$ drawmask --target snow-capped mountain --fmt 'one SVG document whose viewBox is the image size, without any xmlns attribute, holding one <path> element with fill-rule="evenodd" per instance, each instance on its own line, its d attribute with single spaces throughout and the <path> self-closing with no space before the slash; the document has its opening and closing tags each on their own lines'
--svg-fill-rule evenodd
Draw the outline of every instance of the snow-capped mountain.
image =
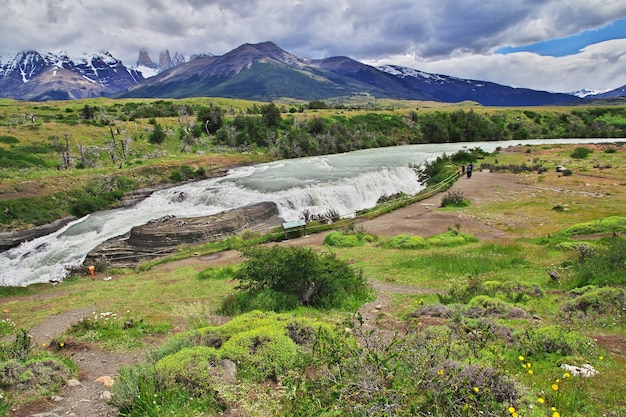
<svg viewBox="0 0 626 417">
<path fill-rule="evenodd" d="M 86 53 L 77 57 L 69 57 L 65 52 L 53 53 L 43 53 L 36 51 L 23 51 L 8 60 L 0 69 L 0 97 L 4 97 L 35 101 L 54 97 L 58 99 L 72 99 L 110 95 L 127 89 L 131 86 L 145 79 L 139 71 L 127 67 L 120 61 L 107 52 L 91 54 Z M 79 80 L 86 81 L 88 84 L 75 85 Z M 38 80 L 45 76 L 46 80 Z M 54 76 L 59 76 L 55 81 Z"/>
<path fill-rule="evenodd" d="M 136 68 L 129 68 L 109 53 L 87 54 L 71 58 L 65 53 L 42 53 L 34 51 L 21 52 L 0 66 L 0 96 L 24 100 L 53 100 L 104 96 L 143 98 L 225 97 L 269 101 L 285 97 L 303 100 L 321 100 L 367 94 L 374 97 L 433 101 L 455 103 L 465 101 L 472 101 L 488 106 L 525 106 L 578 104 L 604 97 L 625 97 L 626 87 L 596 95 L 591 92 L 559 93 L 512 87 L 485 81 L 473 80 L 423 72 L 415 69 L 393 65 L 374 67 L 344 56 L 316 59 L 301 58 L 288 52 L 271 42 L 255 44 L 244 44 L 221 56 L 209 54 L 198 56 L 192 55 L 188 61 L 179 52 L 171 56 L 167 49 L 160 53 L 158 63 L 153 62 L 146 50 L 140 50 Z"/>
<path fill-rule="evenodd" d="M 173 58 L 167 49 L 159 53 L 159 60 L 158 64 L 151 59 L 149 53 L 146 49 L 142 48 L 139 52 L 136 69 L 146 78 L 152 77 L 166 70 L 187 62 L 185 58 L 181 53 L 175 52 Z M 193 57 L 189 60 L 193 59 Z"/>
<path fill-rule="evenodd" d="M 594 96 L 598 96 L 605 93 L 606 93 L 612 90 L 602 90 L 586 89 L 583 89 L 575 91 L 568 93 L 578 97 L 583 98 Z"/>
<path fill-rule="evenodd" d="M 405 81 L 413 88 L 424 92 L 438 101 L 451 102 L 458 102 L 468 100 L 491 106 L 530 105 L 565 104 L 572 104 L 581 99 L 570 94 L 541 91 L 523 88 L 516 88 L 491 82 L 458 78 L 444 75 L 428 73 L 414 69 L 395 65 L 385 65 L 377 68 L 382 71 L 395 76 Z"/>
</svg>

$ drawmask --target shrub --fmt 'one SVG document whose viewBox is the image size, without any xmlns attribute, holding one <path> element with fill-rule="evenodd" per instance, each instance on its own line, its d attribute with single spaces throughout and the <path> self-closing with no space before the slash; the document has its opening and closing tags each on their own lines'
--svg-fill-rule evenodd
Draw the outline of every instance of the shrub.
<svg viewBox="0 0 626 417">
<path fill-rule="evenodd" d="M 597 288 L 592 286 L 587 288 L 582 294 L 578 295 L 573 299 L 566 302 L 562 305 L 561 310 L 569 314 L 576 312 L 581 312 L 586 315 L 593 314 L 609 315 L 614 319 L 620 321 L 626 320 L 626 289 L 609 287 Z"/>
<path fill-rule="evenodd" d="M 575 147 L 570 154 L 570 157 L 578 159 L 583 159 L 587 157 L 593 151 L 590 149 L 585 147 L 579 146 L 580 147 Z"/>
<path fill-rule="evenodd" d="M 449 190 L 446 194 L 442 199 L 441 203 L 441 207 L 463 207 L 467 206 L 471 203 L 464 198 L 463 192 L 456 190 Z"/>
<path fill-rule="evenodd" d="M 59 389 L 67 380 L 71 374 L 71 371 L 65 363 L 59 359 L 46 355 L 36 357 L 32 357 L 25 361 L 13 359 L 0 363 L 0 387 L 4 390 L 9 389 L 19 391 L 26 391 L 32 394 L 43 395 L 47 395 Z"/>
<path fill-rule="evenodd" d="M 515 346 L 524 356 L 543 357 L 550 354 L 565 356 L 580 354 L 584 356 L 592 356 L 596 354 L 597 349 L 592 340 L 575 331 L 555 326 L 547 326 L 536 329 L 532 328 L 515 332 L 512 339 Z"/>
<path fill-rule="evenodd" d="M 339 232 L 334 231 L 327 234 L 324 240 L 324 244 L 329 246 L 340 247 L 354 247 L 363 245 L 366 242 L 372 241 L 374 239 L 369 235 L 365 235 L 360 233 L 352 234 L 346 234 Z"/>
<path fill-rule="evenodd" d="M 600 242 L 605 246 L 598 246 L 595 253 L 586 253 L 586 257 L 582 260 L 582 265 L 576 270 L 574 280 L 574 285 L 579 287 L 589 285 L 622 285 L 626 284 L 626 238 L 617 237 L 604 239 Z"/>
<path fill-rule="evenodd" d="M 316 254 L 310 248 L 294 247 L 285 248 L 280 246 L 266 247 L 257 246 L 242 250 L 243 255 L 248 259 L 237 273 L 240 284 L 238 288 L 247 294 L 241 301 L 264 291 L 271 290 L 263 295 L 265 298 L 273 294 L 282 293 L 298 299 L 300 304 L 321 308 L 346 308 L 354 303 L 363 302 L 370 296 L 371 289 L 361 272 L 354 271 L 345 261 L 339 259 L 333 254 Z M 230 304 L 230 308 L 236 310 L 237 297 L 231 297 L 225 302 Z M 278 300 L 274 305 L 282 305 Z M 284 297 L 283 302 L 289 299 Z"/>
<path fill-rule="evenodd" d="M 399 234 L 382 245 L 387 249 L 423 249 L 428 246 L 425 239 L 420 236 L 411 236 L 403 234 Z"/>
<path fill-rule="evenodd" d="M 203 346 L 195 346 L 180 350 L 179 352 L 166 356 L 155 364 L 155 372 L 160 385 L 165 389 L 183 388 L 191 394 L 195 396 L 204 395 L 214 395 L 214 390 L 210 387 L 216 382 L 216 374 L 219 373 L 217 365 L 220 360 L 218 351 L 214 348 Z"/>
<path fill-rule="evenodd" d="M 459 232 L 455 230 L 450 230 L 444 233 L 428 238 L 426 241 L 429 246 L 444 247 L 458 246 L 470 243 L 474 243 L 480 241 L 476 236 L 466 233 Z"/>
<path fill-rule="evenodd" d="M 485 289 L 480 279 L 475 278 L 471 276 L 461 277 L 450 280 L 447 293 L 440 295 L 440 300 L 445 304 L 452 304 L 456 303 L 465 304 L 470 301 L 474 297 L 485 293 Z"/>
<path fill-rule="evenodd" d="M 613 233 L 626 232 L 626 217 L 615 216 L 611 216 L 584 223 L 579 223 L 565 228 L 558 232 L 559 235 L 566 236 L 571 236 L 602 233 Z"/>
<path fill-rule="evenodd" d="M 289 311 L 295 309 L 300 305 L 300 301 L 295 295 L 269 289 L 264 290 L 252 293 L 243 293 L 237 294 L 230 307 L 224 306 L 224 313 L 230 308 L 229 314 L 240 314 L 249 311 L 258 310 L 262 311 L 283 312 Z"/>
<path fill-rule="evenodd" d="M 244 380 L 259 382 L 268 379 L 276 380 L 281 375 L 293 367 L 297 361 L 299 352 L 294 341 L 285 334 L 283 330 L 273 326 L 268 326 L 254 329 L 233 335 L 223 346 L 220 350 L 222 357 L 230 359 L 237 364 L 238 374 Z"/>
<path fill-rule="evenodd" d="M 447 361 L 442 365 L 430 368 L 429 377 L 424 385 L 426 395 L 428 399 L 427 404 L 424 408 L 428 415 L 464 415 L 469 409 L 469 415 L 473 414 L 472 410 L 481 415 L 502 415 L 501 411 L 497 413 L 498 403 L 503 410 L 505 405 L 515 404 L 520 397 L 514 381 L 509 377 L 493 368 L 474 365 L 465 365 L 451 361 Z"/>
<path fill-rule="evenodd" d="M 474 309 L 478 308 L 482 311 L 480 315 L 506 315 L 514 306 L 496 298 L 490 297 L 486 295 L 480 295 L 475 297 L 474 297 L 468 302 L 468 306 L 470 309 Z"/>
</svg>

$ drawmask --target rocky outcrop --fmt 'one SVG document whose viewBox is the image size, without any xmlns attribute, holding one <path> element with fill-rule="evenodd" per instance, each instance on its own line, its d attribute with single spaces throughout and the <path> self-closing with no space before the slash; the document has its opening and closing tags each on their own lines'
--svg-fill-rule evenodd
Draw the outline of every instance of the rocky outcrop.
<svg viewBox="0 0 626 417">
<path fill-rule="evenodd" d="M 208 216 L 189 218 L 179 218 L 175 216 L 168 216 L 151 221 L 144 225 L 133 228 L 128 234 L 109 240 L 90 252 L 85 259 L 84 264 L 104 264 L 108 267 L 125 267 L 134 266 L 139 262 L 165 256 L 181 246 L 202 244 L 207 242 L 220 240 L 246 230 L 252 230 L 256 228 L 277 227 L 282 223 L 276 204 L 272 202 L 259 203 Z"/>
<path fill-rule="evenodd" d="M 27 241 L 56 232 L 70 222 L 77 219 L 73 216 L 67 217 L 45 225 L 33 227 L 28 229 L 8 232 L 4 232 L 0 233 L 0 252 L 2 252 L 18 246 L 23 242 Z"/>
<path fill-rule="evenodd" d="M 140 49 L 137 61 L 137 66 L 139 67 L 143 66 L 144 67 L 150 68 L 157 69 L 157 64 L 152 61 L 147 51 L 147 50 L 143 49 Z"/>
</svg>

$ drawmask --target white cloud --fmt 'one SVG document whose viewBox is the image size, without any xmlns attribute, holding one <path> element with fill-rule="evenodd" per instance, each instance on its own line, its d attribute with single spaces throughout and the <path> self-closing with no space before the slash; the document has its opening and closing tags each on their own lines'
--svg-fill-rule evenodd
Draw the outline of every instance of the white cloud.
<svg viewBox="0 0 626 417">
<path fill-rule="evenodd" d="M 209 52 L 223 54 L 244 43 L 272 41 L 288 51 L 303 57 L 316 58 L 345 55 L 364 62 L 389 62 L 397 57 L 405 60 L 393 62 L 428 71 L 557 91 L 587 87 L 604 88 L 614 86 L 623 80 L 619 70 L 622 43 L 603 45 L 607 50 L 601 53 L 595 45 L 575 56 L 556 59 L 529 54 L 493 55 L 495 49 L 505 46 L 517 46 L 548 39 L 573 35 L 589 29 L 601 27 L 626 16 L 626 3 L 622 0 L 432 0 L 322 0 L 180 0 L 176 2 L 161 0 L 43 0 L 4 0 L 4 7 L 0 8 L 0 52 L 5 57 L 21 50 L 66 51 L 71 55 L 89 51 L 107 50 L 128 65 L 134 65 L 140 48 L 147 48 L 155 59 L 163 48 L 186 54 Z"/>
<path fill-rule="evenodd" d="M 543 56 L 528 52 L 522 52 L 505 55 L 456 54 L 450 58 L 431 61 L 421 60 L 412 55 L 400 55 L 378 60 L 373 60 L 366 62 L 374 66 L 393 63 L 430 72 L 477 80 L 485 80 L 515 87 L 520 87 L 557 92 L 569 92 L 585 88 L 601 90 L 618 88 L 626 84 L 626 74 L 623 69 L 626 65 L 626 38 L 598 43 L 587 47 L 577 54 L 563 57 Z"/>
</svg>

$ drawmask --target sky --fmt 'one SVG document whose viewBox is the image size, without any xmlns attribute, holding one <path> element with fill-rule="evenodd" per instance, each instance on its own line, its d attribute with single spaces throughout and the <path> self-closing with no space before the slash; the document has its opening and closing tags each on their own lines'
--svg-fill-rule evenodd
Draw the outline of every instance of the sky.
<svg viewBox="0 0 626 417">
<path fill-rule="evenodd" d="M 107 50 L 127 66 L 135 66 L 140 48 L 147 49 L 153 61 L 158 62 L 159 52 L 168 49 L 171 55 L 178 51 L 188 58 L 191 54 L 208 53 L 222 55 L 243 44 L 270 41 L 287 51 L 301 57 L 316 59 L 337 56 L 346 56 L 370 65 L 394 64 L 434 73 L 553 92 L 569 92 L 583 89 L 608 90 L 626 85 L 626 1 L 619 0 L 175 0 L 3 0 L 0 9 L 0 62 L 4 63 L 19 51 L 66 52 L 70 57 Z"/>
</svg>

